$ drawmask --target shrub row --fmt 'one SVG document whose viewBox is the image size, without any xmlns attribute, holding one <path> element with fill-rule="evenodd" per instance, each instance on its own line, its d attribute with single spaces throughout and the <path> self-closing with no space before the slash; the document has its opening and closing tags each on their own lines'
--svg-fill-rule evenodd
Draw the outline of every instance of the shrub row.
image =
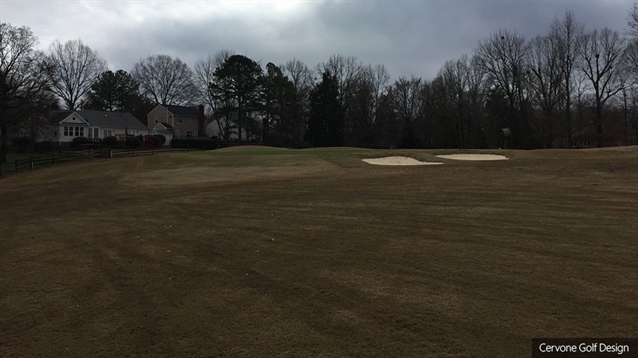
<svg viewBox="0 0 638 358">
<path fill-rule="evenodd" d="M 78 147 L 82 145 L 87 144 L 90 142 L 88 138 L 86 137 L 74 137 L 71 144 L 72 147 Z"/>
<path fill-rule="evenodd" d="M 140 141 L 140 139 L 136 137 L 127 137 L 125 142 L 128 147 L 135 148 L 139 147 Z"/>
<path fill-rule="evenodd" d="M 103 144 L 106 146 L 116 146 L 118 143 L 118 141 L 116 137 L 114 136 L 108 136 L 103 139 Z"/>
<path fill-rule="evenodd" d="M 112 147 L 117 146 L 119 143 L 118 139 L 114 136 L 108 136 L 103 139 L 101 143 L 97 142 L 92 142 L 86 137 L 74 137 L 71 143 L 71 147 L 77 148 L 80 147 L 84 148 L 93 147 L 98 148 L 102 146 L 102 145 Z M 177 139 L 178 144 L 183 146 L 173 146 L 176 148 L 213 149 L 217 148 L 217 141 L 210 140 L 188 139 Z M 19 153 L 25 151 L 31 143 L 31 139 L 27 137 L 12 138 L 12 143 Z M 161 147 L 166 143 L 167 139 L 164 135 L 154 135 L 149 137 L 155 147 Z M 139 147 L 140 141 L 144 139 L 141 135 L 137 137 L 128 137 L 125 142 L 126 146 L 134 148 Z M 43 143 L 37 143 L 42 147 L 48 148 L 52 147 L 52 142 L 45 142 Z M 197 142 L 196 145 L 192 143 Z"/>
</svg>

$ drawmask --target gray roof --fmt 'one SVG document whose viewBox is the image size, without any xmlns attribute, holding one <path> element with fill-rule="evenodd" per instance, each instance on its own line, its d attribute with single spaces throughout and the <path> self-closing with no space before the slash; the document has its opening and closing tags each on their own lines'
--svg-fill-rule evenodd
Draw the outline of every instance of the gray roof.
<svg viewBox="0 0 638 358">
<path fill-rule="evenodd" d="M 199 115 L 198 108 L 194 107 L 175 106 L 171 105 L 161 105 L 168 109 L 173 115 L 198 117 L 197 116 Z"/>
<path fill-rule="evenodd" d="M 165 130 L 151 129 L 150 132 L 153 133 L 159 134 L 167 136 L 172 136 L 173 134 L 173 133 L 167 130 Z"/>
<path fill-rule="evenodd" d="M 74 111 L 56 111 L 50 114 L 50 124 L 58 124 L 63 120 L 69 116 Z"/>
<path fill-rule="evenodd" d="M 73 113 L 76 113 L 91 125 L 95 126 L 111 128 L 120 128 L 139 129 L 143 130 L 148 129 L 144 124 L 128 112 L 113 112 L 105 111 L 83 110 L 77 111 L 61 111 L 52 113 L 51 117 L 51 124 L 58 124 L 63 120 Z"/>
</svg>

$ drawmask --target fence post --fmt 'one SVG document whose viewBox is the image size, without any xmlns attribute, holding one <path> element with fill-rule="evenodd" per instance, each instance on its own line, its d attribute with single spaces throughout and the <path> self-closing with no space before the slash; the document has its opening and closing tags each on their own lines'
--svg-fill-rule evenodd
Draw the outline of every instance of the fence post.
<svg viewBox="0 0 638 358">
<path fill-rule="evenodd" d="M 15 162 L 15 166 L 14 170 L 15 168 L 15 173 L 19 172 L 18 171 L 18 161 L 16 158 Z"/>
<path fill-rule="evenodd" d="M 30 156 L 30 167 L 32 171 L 34 168 L 33 158 L 34 157 Z"/>
<path fill-rule="evenodd" d="M 91 159 L 94 159 L 94 148 L 92 148 L 91 151 Z"/>
<path fill-rule="evenodd" d="M 135 149 L 133 146 L 132 151 L 132 155 L 134 158 L 135 154 Z"/>
</svg>

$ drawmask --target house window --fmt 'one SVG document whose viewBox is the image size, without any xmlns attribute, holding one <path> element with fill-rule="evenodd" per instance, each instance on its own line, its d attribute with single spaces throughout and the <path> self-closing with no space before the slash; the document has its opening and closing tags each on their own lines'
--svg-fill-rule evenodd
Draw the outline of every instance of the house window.
<svg viewBox="0 0 638 358">
<path fill-rule="evenodd" d="M 175 137 L 179 138 L 180 136 L 180 131 L 177 129 L 175 129 Z"/>
<path fill-rule="evenodd" d="M 589 140 L 583 140 L 583 147 L 590 147 L 590 144 Z"/>
<path fill-rule="evenodd" d="M 183 123 L 183 119 L 182 117 L 178 117 L 177 119 L 177 123 L 181 124 Z"/>
<path fill-rule="evenodd" d="M 577 142 L 574 140 L 572 140 L 571 145 L 572 149 L 573 148 L 577 147 Z"/>
<path fill-rule="evenodd" d="M 193 131 L 190 131 L 190 130 L 185 133 L 187 133 L 187 137 L 192 137 L 193 135 Z"/>
<path fill-rule="evenodd" d="M 80 127 L 64 126 L 64 136 L 74 137 L 84 136 L 84 127 Z"/>
<path fill-rule="evenodd" d="M 157 116 L 155 116 L 154 121 L 156 124 L 159 123 L 159 117 Z"/>
<path fill-rule="evenodd" d="M 106 137 L 113 136 L 113 130 L 107 129 L 105 129 L 104 132 L 104 136 Z"/>
<path fill-rule="evenodd" d="M 193 134 L 194 136 L 198 136 L 198 132 L 196 129 Z"/>
</svg>

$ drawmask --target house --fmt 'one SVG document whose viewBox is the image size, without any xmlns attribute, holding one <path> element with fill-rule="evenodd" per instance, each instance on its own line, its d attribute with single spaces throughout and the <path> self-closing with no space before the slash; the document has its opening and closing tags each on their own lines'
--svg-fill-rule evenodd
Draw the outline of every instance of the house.
<svg viewBox="0 0 638 358">
<path fill-rule="evenodd" d="M 132 115 L 126 112 L 111 112 L 105 111 L 83 110 L 72 111 L 67 110 L 63 111 L 55 111 L 51 113 L 49 122 L 51 126 L 51 130 L 45 139 L 51 142 L 56 142 L 60 144 L 72 142 L 75 137 L 86 137 L 92 140 L 102 139 L 109 136 L 114 136 L 121 140 L 125 140 L 126 136 L 135 135 L 147 135 L 149 132 L 145 125 Z"/>
<path fill-rule="evenodd" d="M 211 119 L 206 128 L 207 137 L 216 137 L 221 140 L 226 140 L 235 141 L 238 139 L 237 116 L 237 112 L 233 112 L 228 115 L 230 117 L 223 117 L 220 119 Z M 247 141 L 257 141 L 262 138 L 263 128 L 263 121 L 248 117 L 244 119 L 244 124 L 242 127 L 242 140 Z M 226 129 L 224 133 L 229 137 L 224 139 L 222 128 Z"/>
<path fill-rule="evenodd" d="M 206 119 L 203 106 L 191 107 L 158 104 L 147 116 L 148 129 L 153 130 L 167 130 L 173 133 L 173 138 L 206 137 Z"/>
<path fill-rule="evenodd" d="M 159 123 L 149 130 L 149 135 L 163 135 L 166 139 L 166 143 L 165 141 L 164 145 L 170 145 L 174 135 L 173 132 L 174 128 L 170 125 L 167 123 Z"/>
</svg>

